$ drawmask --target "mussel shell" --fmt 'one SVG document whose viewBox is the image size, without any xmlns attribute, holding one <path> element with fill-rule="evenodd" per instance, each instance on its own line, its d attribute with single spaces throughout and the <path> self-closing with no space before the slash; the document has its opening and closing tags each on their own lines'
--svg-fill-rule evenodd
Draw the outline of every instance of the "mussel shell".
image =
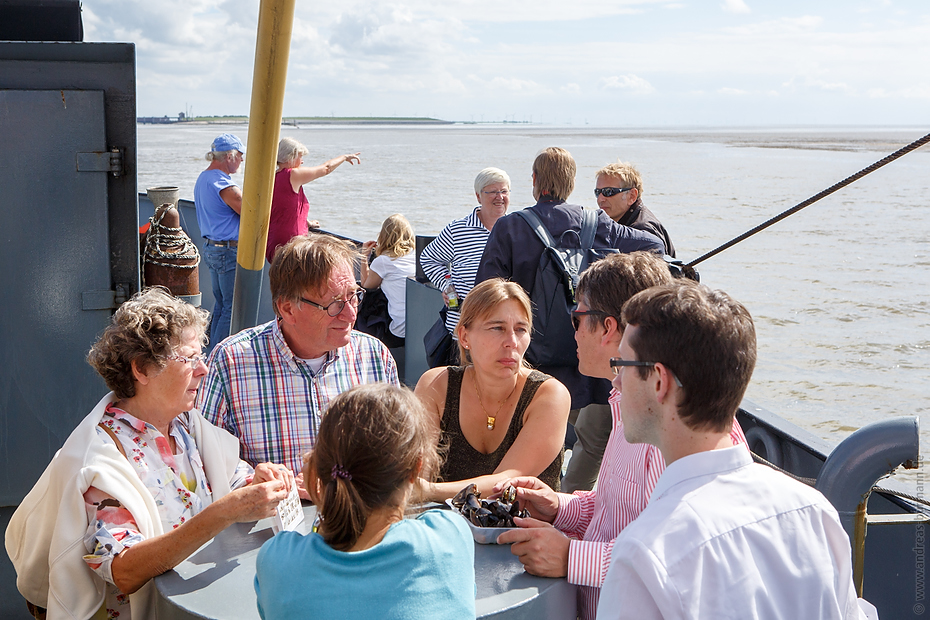
<svg viewBox="0 0 930 620">
<path fill-rule="evenodd" d="M 489 518 L 491 514 L 487 509 L 479 508 L 479 509 L 468 512 L 468 517 L 470 522 L 479 527 L 489 527 Z"/>
<path fill-rule="evenodd" d="M 451 500 L 454 507 L 461 508 L 465 505 L 469 497 L 480 497 L 476 485 L 470 484 L 458 492 Z"/>
<path fill-rule="evenodd" d="M 508 504 L 513 504 L 516 499 L 516 488 L 512 486 L 509 486 L 504 489 L 501 497 L 501 501 Z"/>
</svg>

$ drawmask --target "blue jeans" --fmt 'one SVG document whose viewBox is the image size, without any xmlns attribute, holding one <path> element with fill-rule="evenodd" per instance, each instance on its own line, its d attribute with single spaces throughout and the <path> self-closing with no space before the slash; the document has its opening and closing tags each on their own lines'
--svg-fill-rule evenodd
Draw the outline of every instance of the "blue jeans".
<svg viewBox="0 0 930 620">
<path fill-rule="evenodd" d="M 237 259 L 237 249 L 210 245 L 204 245 L 202 255 L 210 270 L 213 294 L 215 299 L 215 303 L 209 326 L 210 349 L 230 335 L 230 328 Z"/>
</svg>

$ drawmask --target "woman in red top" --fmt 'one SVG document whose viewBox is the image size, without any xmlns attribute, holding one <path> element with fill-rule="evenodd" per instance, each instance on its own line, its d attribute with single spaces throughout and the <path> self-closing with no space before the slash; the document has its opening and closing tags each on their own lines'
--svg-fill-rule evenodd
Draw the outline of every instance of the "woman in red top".
<svg viewBox="0 0 930 620">
<path fill-rule="evenodd" d="M 298 141 L 292 138 L 283 138 L 279 145 L 273 195 L 266 250 L 266 258 L 270 263 L 278 246 L 285 244 L 295 236 L 308 234 L 309 228 L 320 228 L 317 220 L 307 221 L 309 204 L 302 187 L 306 183 L 327 175 L 343 163 L 348 162 L 353 165 L 360 162 L 359 153 L 338 156 L 318 166 L 310 167 L 303 166 L 303 157 L 308 154 L 308 149 Z"/>
</svg>

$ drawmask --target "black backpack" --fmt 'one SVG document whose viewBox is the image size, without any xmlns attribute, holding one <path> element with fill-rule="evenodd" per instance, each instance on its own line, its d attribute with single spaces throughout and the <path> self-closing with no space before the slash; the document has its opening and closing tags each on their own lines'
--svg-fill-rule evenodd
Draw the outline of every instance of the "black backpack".
<svg viewBox="0 0 930 620">
<path fill-rule="evenodd" d="M 534 309 L 533 324 L 533 337 L 526 355 L 526 360 L 535 366 L 577 366 L 576 344 L 570 315 L 577 305 L 575 292 L 580 274 L 592 263 L 619 250 L 612 248 L 593 248 L 596 234 L 598 214 L 597 210 L 583 208 L 582 228 L 580 234 L 572 230 L 563 233 L 558 246 L 537 215 L 529 209 L 516 211 L 534 231 L 545 246 L 535 276 L 531 297 Z M 579 239 L 578 247 L 563 247 L 566 237 Z"/>
</svg>

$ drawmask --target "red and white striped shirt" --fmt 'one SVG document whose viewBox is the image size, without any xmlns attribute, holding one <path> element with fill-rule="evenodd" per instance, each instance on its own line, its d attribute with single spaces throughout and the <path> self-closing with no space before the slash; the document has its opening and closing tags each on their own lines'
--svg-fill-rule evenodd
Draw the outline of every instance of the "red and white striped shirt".
<svg viewBox="0 0 930 620">
<path fill-rule="evenodd" d="M 665 468 L 665 461 L 657 447 L 647 444 L 630 444 L 624 437 L 620 409 L 620 393 L 613 389 L 609 399 L 613 425 L 598 475 L 597 491 L 578 491 L 571 495 L 558 493 L 560 505 L 553 525 L 574 539 L 569 544 L 567 582 L 578 585 L 578 607 L 581 620 L 594 620 L 601 587 L 609 566 L 615 538 L 646 506 L 658 480 Z M 732 442 L 746 445 L 746 438 L 735 419 L 730 435 Z"/>
</svg>

